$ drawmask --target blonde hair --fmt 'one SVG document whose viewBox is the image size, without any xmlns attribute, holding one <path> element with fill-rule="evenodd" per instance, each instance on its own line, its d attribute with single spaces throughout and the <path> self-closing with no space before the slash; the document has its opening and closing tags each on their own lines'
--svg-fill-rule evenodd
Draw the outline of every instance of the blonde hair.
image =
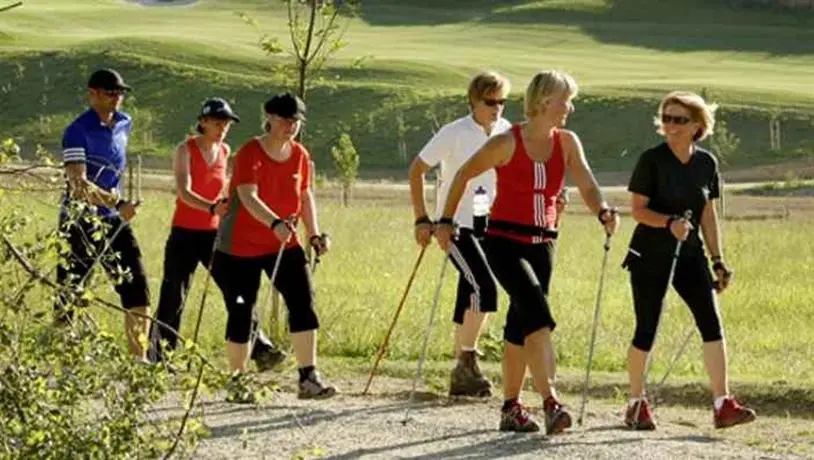
<svg viewBox="0 0 814 460">
<path fill-rule="evenodd" d="M 470 106 L 476 101 L 481 99 L 485 96 L 495 91 L 500 91 L 507 96 L 510 91 L 511 87 L 509 80 L 505 76 L 493 71 L 486 71 L 478 74 L 470 81 L 468 89 L 468 99 Z"/>
<path fill-rule="evenodd" d="M 693 92 L 679 91 L 674 91 L 665 96 L 660 103 L 657 116 L 654 120 L 657 131 L 660 135 L 665 135 L 661 118 L 664 113 L 665 108 L 670 105 L 678 105 L 687 109 L 690 113 L 691 121 L 700 123 L 701 127 L 693 136 L 693 141 L 701 141 L 714 132 L 715 118 L 715 112 L 717 109 L 717 104 L 709 104 L 699 95 Z"/>
<path fill-rule="evenodd" d="M 539 114 L 540 106 L 545 103 L 553 96 L 564 92 L 574 98 L 578 93 L 578 85 L 572 76 L 565 71 L 555 70 L 541 71 L 534 75 L 527 87 L 524 102 L 524 112 L 527 119 L 535 116 Z"/>
</svg>

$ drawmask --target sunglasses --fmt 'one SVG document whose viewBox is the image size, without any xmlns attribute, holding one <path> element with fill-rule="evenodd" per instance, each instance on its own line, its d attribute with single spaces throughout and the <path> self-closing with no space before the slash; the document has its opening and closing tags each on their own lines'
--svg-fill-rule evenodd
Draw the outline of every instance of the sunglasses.
<svg viewBox="0 0 814 460">
<path fill-rule="evenodd" d="M 662 124 L 668 124 L 685 125 L 687 124 L 692 120 L 688 117 L 680 115 L 676 116 L 665 114 L 664 113 L 661 117 Z"/>
<path fill-rule="evenodd" d="M 109 97 L 112 98 L 123 96 L 126 94 L 126 90 L 103 90 L 102 92 Z"/>
<path fill-rule="evenodd" d="M 506 105 L 507 99 L 483 99 L 482 101 L 486 106 L 493 107 L 498 106 L 496 105 L 504 106 Z"/>
</svg>

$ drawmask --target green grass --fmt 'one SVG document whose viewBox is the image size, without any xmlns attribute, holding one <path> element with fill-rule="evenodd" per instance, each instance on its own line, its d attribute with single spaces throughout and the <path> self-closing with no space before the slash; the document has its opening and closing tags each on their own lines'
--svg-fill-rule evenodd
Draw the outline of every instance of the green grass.
<svg viewBox="0 0 814 460">
<path fill-rule="evenodd" d="M 814 241 L 809 236 L 814 229 L 812 222 L 793 219 L 756 224 L 728 220 L 723 227 L 727 258 L 736 272 L 733 287 L 721 297 L 721 311 L 729 347 L 731 376 L 735 382 L 786 382 L 792 384 L 811 384 L 814 370 L 810 357 L 814 352 L 814 337 L 809 326 L 814 320 L 814 289 L 808 279 L 814 267 Z M 385 335 L 418 252 L 411 235 L 411 214 L 407 205 L 358 205 L 349 210 L 340 208 L 333 201 L 322 200 L 320 217 L 324 230 L 330 232 L 335 246 L 315 274 L 317 308 L 321 319 L 320 351 L 322 355 L 370 360 Z M 592 217 L 572 214 L 565 217 L 549 301 L 559 325 L 554 335 L 559 365 L 566 370 L 584 367 L 602 254 L 602 234 Z M 610 252 L 594 366 L 598 372 L 624 372 L 626 351 L 634 329 L 632 301 L 626 272 L 619 267 L 634 223 L 626 217 Z M 391 340 L 389 360 L 415 360 L 418 356 L 442 262 L 441 252 L 434 246 L 425 257 Z M 155 305 L 162 274 L 163 253 L 172 207 L 170 193 L 148 192 L 146 205 L 134 225 L 141 245 Z M 688 309 L 672 292 L 668 297 L 664 322 L 656 343 L 653 376 L 660 376 L 692 322 Z M 451 270 L 444 281 L 440 306 L 430 344 L 430 359 L 450 359 L 452 347 L 451 315 L 457 275 Z M 211 356 L 222 356 L 226 314 L 220 295 L 213 287 L 206 306 L 202 345 Z M 32 193 L 12 204 L 6 195 L 1 212 L 24 211 L 34 220 L 34 228 L 50 229 L 56 220 L 55 198 Z M 481 345 L 491 362 L 497 362 L 508 298 L 500 292 L 500 312 L 491 319 Z M 700 356 L 700 340 L 696 335 L 688 352 L 675 369 L 675 376 L 707 381 Z M 197 315 L 205 274 L 198 270 L 187 306 L 181 333 L 190 334 Z M 96 311 L 96 318 L 120 335 L 120 314 Z M 259 295 L 264 312 L 270 311 L 265 282 Z M 117 299 L 111 289 L 102 290 L 106 298 Z M 24 241 L 27 235 L 16 235 L 15 241 Z"/>
<path fill-rule="evenodd" d="M 473 72 L 494 67 L 509 75 L 515 85 L 507 115 L 514 120 L 521 118 L 521 95 L 530 75 L 539 68 L 561 67 L 575 74 L 583 90 L 569 125 L 580 134 L 597 170 L 627 170 L 637 153 L 658 140 L 649 124 L 658 97 L 673 88 L 708 89 L 723 106 L 721 115 L 741 140 L 741 151 L 731 159 L 732 167 L 774 162 L 810 154 L 812 146 L 811 110 L 814 106 L 814 15 L 802 12 L 738 10 L 725 7 L 726 2 L 617 0 L 475 1 L 464 7 L 452 0 L 368 1 L 347 31 L 348 48 L 340 52 L 322 83 L 309 94 L 311 113 L 306 140 L 323 172 L 330 172 L 329 149 L 342 129 L 349 129 L 361 153 L 365 176 L 398 175 L 431 134 L 430 112 L 443 121 L 466 113 L 463 91 Z M 270 93 L 284 88 L 269 70 L 272 63 L 256 46 L 258 34 L 233 13 L 245 12 L 259 20 L 262 32 L 284 31 L 284 14 L 263 1 L 202 2 L 179 8 L 148 8 L 116 0 L 31 2 L 0 15 L 0 103 L 4 108 L 0 133 L 15 137 L 30 147 L 39 142 L 54 150 L 65 124 L 82 109 L 83 85 L 90 70 L 103 64 L 120 68 L 137 90 L 125 106 L 135 114 L 137 131 L 131 142 L 133 150 L 164 157 L 190 128 L 202 98 L 216 94 L 231 98 L 246 121 L 233 129 L 232 143 L 237 144 L 258 131 L 261 104 Z M 774 112 L 783 120 L 783 151 L 769 154 L 768 120 Z M 349 65 L 358 56 L 371 56 L 360 70 Z M 399 138 L 403 137 L 408 151 L 399 154 Z M 400 117 L 404 119 L 405 131 L 399 134 Z"/>
</svg>

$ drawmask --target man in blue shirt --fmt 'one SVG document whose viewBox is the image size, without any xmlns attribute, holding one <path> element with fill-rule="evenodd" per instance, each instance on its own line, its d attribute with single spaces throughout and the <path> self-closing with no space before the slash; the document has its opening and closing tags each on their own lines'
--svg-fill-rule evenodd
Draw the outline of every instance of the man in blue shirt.
<svg viewBox="0 0 814 460">
<path fill-rule="evenodd" d="M 121 199 L 121 178 L 126 166 L 126 148 L 132 125 L 131 116 L 119 110 L 125 94 L 131 89 L 114 69 L 101 69 L 93 73 L 88 82 L 88 97 L 90 108 L 76 118 L 66 129 L 63 136 L 63 160 L 68 182 L 68 188 L 60 215 L 60 227 L 66 235 L 70 248 L 66 266 L 58 266 L 57 281 L 73 294 L 81 291 L 95 263 L 100 263 L 112 278 L 117 274 L 127 273 L 115 288 L 121 299 L 123 309 L 145 315 L 149 313 L 150 295 L 139 248 L 129 223 L 136 216 L 138 204 Z M 146 337 L 148 321 L 135 315 L 125 314 L 125 328 L 130 353 L 138 359 L 145 360 L 145 349 L 141 344 L 140 335 Z M 75 298 L 62 291 L 56 305 L 58 323 L 72 320 L 71 305 L 76 303 Z M 87 206 L 76 214 L 68 211 L 80 203 Z M 103 232 L 99 238 L 98 220 L 101 220 Z M 94 207 L 99 219 L 91 219 Z"/>
</svg>

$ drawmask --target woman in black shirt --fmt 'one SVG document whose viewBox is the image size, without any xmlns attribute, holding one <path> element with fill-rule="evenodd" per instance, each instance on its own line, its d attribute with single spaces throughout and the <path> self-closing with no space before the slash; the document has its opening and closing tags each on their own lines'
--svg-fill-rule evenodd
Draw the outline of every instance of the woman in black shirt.
<svg viewBox="0 0 814 460">
<path fill-rule="evenodd" d="M 634 429 L 656 429 L 643 392 L 643 382 L 648 355 L 651 350 L 668 285 L 673 256 L 678 242 L 682 242 L 675 268 L 673 286 L 690 308 L 703 340 L 703 356 L 714 396 L 714 422 L 717 429 L 754 421 L 755 411 L 741 406 L 728 392 L 726 351 L 715 290 L 720 293 L 728 287 L 732 273 L 724 261 L 720 240 L 720 231 L 714 200 L 720 197 L 718 166 L 714 155 L 695 144 L 710 134 L 714 126 L 714 108 L 694 93 L 672 92 L 662 100 L 656 121 L 659 133 L 665 137 L 665 142 L 644 152 L 640 157 L 631 178 L 628 189 L 632 194 L 632 216 L 638 223 L 631 240 L 628 254 L 623 264 L 630 272 L 636 319 L 636 332 L 627 356 L 630 382 L 630 398 L 625 417 L 626 425 Z M 712 261 L 716 280 L 712 277 L 699 233 L 699 227 Z M 682 218 L 688 210 L 692 213 L 689 219 Z"/>
</svg>

